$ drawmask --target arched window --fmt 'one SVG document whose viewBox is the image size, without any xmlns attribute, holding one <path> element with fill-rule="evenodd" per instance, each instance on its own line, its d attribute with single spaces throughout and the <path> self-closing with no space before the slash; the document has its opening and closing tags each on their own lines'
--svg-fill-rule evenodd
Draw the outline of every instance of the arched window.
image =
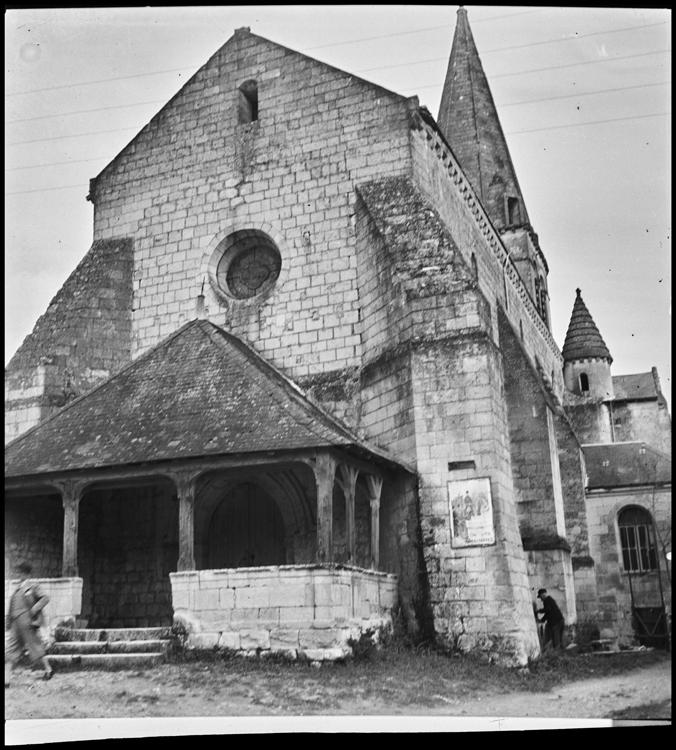
<svg viewBox="0 0 676 750">
<path fill-rule="evenodd" d="M 586 373 L 581 373 L 579 379 L 581 392 L 585 393 L 589 391 L 589 381 L 588 377 Z"/>
<path fill-rule="evenodd" d="M 258 86 L 256 80 L 248 80 L 239 87 L 238 112 L 238 120 L 239 124 L 247 124 L 258 120 Z"/>
<path fill-rule="evenodd" d="M 657 562 L 652 517 L 648 511 L 640 507 L 630 506 L 621 511 L 618 518 L 624 570 L 630 572 L 644 572 L 657 570 Z"/>
</svg>

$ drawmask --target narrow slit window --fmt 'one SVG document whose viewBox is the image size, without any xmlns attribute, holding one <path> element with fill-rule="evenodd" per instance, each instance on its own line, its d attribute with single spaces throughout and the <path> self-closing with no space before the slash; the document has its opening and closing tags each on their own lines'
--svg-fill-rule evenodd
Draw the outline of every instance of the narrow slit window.
<svg viewBox="0 0 676 750">
<path fill-rule="evenodd" d="M 256 80 L 248 80 L 239 87 L 238 114 L 238 120 L 239 124 L 246 124 L 254 122 L 258 120 L 258 86 Z"/>
<path fill-rule="evenodd" d="M 507 197 L 507 224 L 510 226 L 520 223 L 520 215 L 519 202 L 517 198 L 513 197 Z"/>
</svg>

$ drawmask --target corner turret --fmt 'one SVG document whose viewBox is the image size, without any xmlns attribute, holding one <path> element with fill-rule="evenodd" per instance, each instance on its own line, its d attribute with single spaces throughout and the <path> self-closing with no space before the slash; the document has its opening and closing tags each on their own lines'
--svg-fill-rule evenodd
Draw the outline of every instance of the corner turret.
<svg viewBox="0 0 676 750">
<path fill-rule="evenodd" d="M 564 380 L 566 388 L 572 393 L 606 401 L 615 398 L 611 372 L 612 357 L 581 296 L 581 291 L 578 287 L 568 330 L 562 351 L 564 362 Z"/>
</svg>

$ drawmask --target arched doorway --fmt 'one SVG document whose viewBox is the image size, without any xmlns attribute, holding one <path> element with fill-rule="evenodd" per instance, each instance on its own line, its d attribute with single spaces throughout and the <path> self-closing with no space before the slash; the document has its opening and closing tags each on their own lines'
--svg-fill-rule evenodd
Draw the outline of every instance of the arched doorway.
<svg viewBox="0 0 676 750">
<path fill-rule="evenodd" d="M 239 485 L 227 494 L 215 510 L 210 523 L 208 537 L 208 567 L 212 569 L 246 567 L 254 567 L 286 564 L 285 529 L 282 515 L 274 499 L 256 484 L 246 482 Z"/>
</svg>

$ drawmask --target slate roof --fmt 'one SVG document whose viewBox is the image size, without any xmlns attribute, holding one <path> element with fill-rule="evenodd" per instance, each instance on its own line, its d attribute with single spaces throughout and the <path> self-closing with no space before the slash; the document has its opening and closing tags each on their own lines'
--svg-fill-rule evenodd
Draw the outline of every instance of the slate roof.
<svg viewBox="0 0 676 750">
<path fill-rule="evenodd" d="M 204 319 L 190 322 L 121 371 L 6 446 L 6 476 L 11 477 L 197 457 L 338 446 L 355 446 L 390 463 L 402 465 L 382 450 L 363 441 L 307 399 L 302 391 L 246 344 Z"/>
<path fill-rule="evenodd" d="M 562 352 L 563 357 L 565 361 L 595 358 L 603 358 L 609 360 L 609 364 L 613 361 L 609 351 L 598 330 L 581 296 L 581 290 L 577 289 L 572 313 Z"/>
<path fill-rule="evenodd" d="M 582 445 L 588 479 L 588 489 L 614 488 L 626 486 L 657 484 L 667 484 L 671 482 L 671 460 L 669 456 L 654 449 L 642 442 L 617 443 L 586 445 Z"/>
<path fill-rule="evenodd" d="M 658 398 L 658 393 L 653 372 L 628 375 L 612 376 L 612 378 L 615 400 L 643 400 L 647 399 L 654 400 Z"/>
</svg>

